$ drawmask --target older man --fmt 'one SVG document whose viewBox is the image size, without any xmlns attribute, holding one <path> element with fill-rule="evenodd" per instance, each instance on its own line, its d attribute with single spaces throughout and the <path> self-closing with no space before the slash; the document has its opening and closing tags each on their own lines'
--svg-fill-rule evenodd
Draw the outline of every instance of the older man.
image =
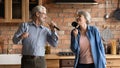
<svg viewBox="0 0 120 68">
<path fill-rule="evenodd" d="M 46 8 L 43 6 L 39 5 L 39 6 L 34 7 L 32 11 L 32 20 L 33 21 L 29 22 L 22 23 L 17 31 L 14 35 L 13 40 L 13 41 L 16 45 L 21 39 L 23 47 L 22 48 L 22 57 L 21 68 L 47 68 L 46 65 L 45 56 L 44 58 L 45 54 L 45 46 L 46 42 L 47 42 L 53 46 L 54 47 L 56 47 L 58 43 L 58 37 L 54 27 L 55 25 L 55 23 L 50 22 L 49 25 L 50 29 L 46 28 L 48 27 L 43 26 L 43 24 L 46 20 L 47 15 L 46 14 Z"/>
</svg>

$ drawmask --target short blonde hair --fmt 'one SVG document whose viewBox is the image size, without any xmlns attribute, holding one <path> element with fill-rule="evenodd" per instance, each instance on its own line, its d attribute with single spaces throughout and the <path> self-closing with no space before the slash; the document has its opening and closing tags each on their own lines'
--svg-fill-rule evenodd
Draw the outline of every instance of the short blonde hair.
<svg viewBox="0 0 120 68">
<path fill-rule="evenodd" d="M 41 5 L 40 5 L 37 6 L 33 8 L 31 13 L 32 17 L 34 16 L 36 12 L 42 12 L 42 11 L 47 9 L 43 6 Z"/>
<path fill-rule="evenodd" d="M 81 10 L 78 10 L 77 13 L 77 15 L 83 15 L 87 21 L 86 23 L 89 24 L 91 21 L 91 16 L 89 12 Z"/>
</svg>

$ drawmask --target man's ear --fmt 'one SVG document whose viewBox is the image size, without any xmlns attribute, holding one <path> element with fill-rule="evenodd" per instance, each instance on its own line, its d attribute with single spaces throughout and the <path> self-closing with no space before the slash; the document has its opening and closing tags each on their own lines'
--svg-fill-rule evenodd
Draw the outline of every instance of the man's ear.
<svg viewBox="0 0 120 68">
<path fill-rule="evenodd" d="M 38 18 L 40 14 L 39 13 L 39 12 L 36 12 L 35 14 Z"/>
</svg>

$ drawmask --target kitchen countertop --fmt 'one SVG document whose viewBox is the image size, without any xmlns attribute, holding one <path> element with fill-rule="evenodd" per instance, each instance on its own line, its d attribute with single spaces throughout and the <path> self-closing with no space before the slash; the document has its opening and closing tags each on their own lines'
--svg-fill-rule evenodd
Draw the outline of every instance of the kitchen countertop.
<svg viewBox="0 0 120 68">
<path fill-rule="evenodd" d="M 116 55 L 106 54 L 106 59 L 112 59 L 110 58 L 115 59 L 120 59 L 120 55 Z"/>
<path fill-rule="evenodd" d="M 0 65 L 20 65 L 21 63 L 21 56 L 22 58 L 21 54 L 0 54 Z M 76 57 L 74 56 L 59 56 L 56 54 L 46 54 L 45 56 L 46 60 L 53 60 L 66 59 L 73 59 Z M 106 59 L 120 59 L 120 55 L 116 55 L 106 54 Z"/>
<path fill-rule="evenodd" d="M 76 57 L 72 56 L 59 56 L 55 54 L 46 54 L 45 58 L 46 56 L 46 59 L 74 59 Z"/>
<path fill-rule="evenodd" d="M 76 57 L 72 56 L 60 56 L 53 54 L 46 54 L 46 59 L 74 59 Z M 106 54 L 106 59 L 111 59 L 112 58 L 116 59 L 120 59 L 120 55 L 116 55 Z"/>
</svg>

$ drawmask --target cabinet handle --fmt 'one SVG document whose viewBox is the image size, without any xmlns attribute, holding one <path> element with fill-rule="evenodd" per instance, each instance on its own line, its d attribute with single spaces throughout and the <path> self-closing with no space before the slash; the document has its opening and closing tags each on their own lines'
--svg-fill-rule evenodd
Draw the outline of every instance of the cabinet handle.
<svg viewBox="0 0 120 68">
<path fill-rule="evenodd" d="M 107 64 L 112 64 L 112 62 L 107 62 Z"/>
<path fill-rule="evenodd" d="M 71 62 L 68 62 L 68 64 L 71 64 Z"/>
</svg>

